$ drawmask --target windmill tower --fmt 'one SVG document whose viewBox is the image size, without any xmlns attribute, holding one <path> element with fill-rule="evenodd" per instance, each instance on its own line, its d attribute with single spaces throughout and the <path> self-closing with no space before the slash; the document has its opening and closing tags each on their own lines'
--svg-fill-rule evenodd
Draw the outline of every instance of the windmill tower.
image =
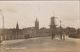
<svg viewBox="0 0 80 52">
<path fill-rule="evenodd" d="M 56 26 L 55 21 L 55 17 L 53 17 L 55 16 L 51 17 L 50 28 L 50 32 L 53 40 L 54 36 L 55 38 L 56 30 Z"/>
</svg>

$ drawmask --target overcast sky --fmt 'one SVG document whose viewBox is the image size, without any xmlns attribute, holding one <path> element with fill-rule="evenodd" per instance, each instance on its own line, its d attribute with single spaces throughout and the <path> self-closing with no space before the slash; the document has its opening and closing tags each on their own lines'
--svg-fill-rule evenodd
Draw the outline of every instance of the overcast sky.
<svg viewBox="0 0 80 52">
<path fill-rule="evenodd" d="M 5 23 L 5 28 L 15 28 L 16 26 L 17 20 L 19 24 L 20 29 L 21 28 L 31 27 L 34 26 L 34 23 L 36 19 L 37 16 L 38 19 L 40 24 L 40 28 L 43 27 L 47 27 L 48 28 L 50 24 L 50 20 L 51 16 L 55 16 L 56 18 L 56 23 L 59 27 L 60 22 L 59 24 L 60 19 L 62 22 L 63 27 L 69 27 L 67 26 L 78 28 L 80 28 L 80 23 L 79 8 L 80 10 L 79 5 L 79 1 L 19 1 L 11 2 L 13 1 L 8 2 L 7 0 L 7 2 L 3 1 L 5 2 L 0 1 L 0 10 L 1 8 L 4 15 Z M 0 14 L 0 28 L 2 28 L 2 17 Z"/>
</svg>

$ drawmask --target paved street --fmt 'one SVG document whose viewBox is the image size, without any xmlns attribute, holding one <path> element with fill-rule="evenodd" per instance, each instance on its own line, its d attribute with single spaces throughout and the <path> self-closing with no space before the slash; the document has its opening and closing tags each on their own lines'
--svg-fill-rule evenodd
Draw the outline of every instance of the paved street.
<svg viewBox="0 0 80 52">
<path fill-rule="evenodd" d="M 27 52 L 25 51 L 34 52 L 49 52 L 52 51 L 50 52 L 57 51 L 63 51 L 61 52 L 66 51 L 73 51 L 77 52 L 78 51 L 79 52 L 80 50 L 80 41 L 79 43 L 80 40 L 79 39 L 67 38 L 65 39 L 67 40 L 61 40 L 57 39 L 51 40 L 51 38 L 49 37 L 38 37 L 38 38 L 24 39 L 18 40 L 14 40 L 10 41 L 12 40 L 3 42 L 3 47 L 1 48 L 6 48 L 5 51 L 8 52 L 17 52 L 15 51 L 20 52 L 24 52 L 22 51 Z"/>
</svg>

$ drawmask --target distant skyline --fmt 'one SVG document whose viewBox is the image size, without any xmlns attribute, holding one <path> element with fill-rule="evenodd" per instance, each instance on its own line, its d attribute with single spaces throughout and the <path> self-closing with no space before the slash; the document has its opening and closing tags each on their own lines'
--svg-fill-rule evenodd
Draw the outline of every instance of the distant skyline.
<svg viewBox="0 0 80 52">
<path fill-rule="evenodd" d="M 79 4 L 80 6 L 79 1 L 0 1 L 0 8 L 2 11 L 4 16 L 5 28 L 16 28 L 17 21 L 18 23 L 20 28 L 34 27 L 34 23 L 37 17 L 37 19 L 38 19 L 40 24 L 40 28 L 43 27 L 49 28 L 50 22 L 50 18 L 53 16 L 57 17 L 56 18 L 56 23 L 59 27 L 60 21 L 59 23 L 60 19 L 62 21 L 62 25 L 63 27 L 67 27 L 70 26 L 68 27 L 80 28 L 80 17 L 79 14 L 80 16 L 79 12 L 80 12 Z M 2 17 L 0 14 L 0 28 L 2 28 Z"/>
</svg>

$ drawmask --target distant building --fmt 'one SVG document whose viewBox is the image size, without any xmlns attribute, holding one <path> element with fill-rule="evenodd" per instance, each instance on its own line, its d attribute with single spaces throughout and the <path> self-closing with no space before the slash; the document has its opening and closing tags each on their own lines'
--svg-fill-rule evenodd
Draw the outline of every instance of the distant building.
<svg viewBox="0 0 80 52">
<path fill-rule="evenodd" d="M 22 29 L 23 33 L 23 35 L 28 36 L 29 34 L 29 37 L 33 37 L 35 32 L 34 29 L 34 27 L 27 27 L 29 28 L 24 28 Z"/>
<path fill-rule="evenodd" d="M 11 40 L 24 38 L 23 32 L 22 29 L 19 29 L 19 26 L 17 22 L 16 27 L 17 28 L 9 29 L 4 29 L 3 32 L 3 36 L 3 40 Z M 0 29 L 0 32 L 1 32 L 2 32 L 2 29 Z M 2 34 L 2 33 L 1 33 L 0 34 Z"/>
<path fill-rule="evenodd" d="M 36 17 L 35 26 L 35 30 L 39 30 L 39 22 L 37 18 Z"/>
<path fill-rule="evenodd" d="M 26 38 L 24 39 L 34 37 L 39 37 L 50 36 L 50 29 L 43 27 L 45 28 L 39 28 L 39 22 L 37 18 L 36 19 L 36 20 L 34 24 L 34 27 L 30 27 L 21 29 L 19 29 L 19 25 L 17 21 L 16 28 L 10 29 L 4 29 L 3 33 L 4 31 L 3 36 L 3 40 L 13 40 L 18 39 L 22 39 Z M 0 29 L 0 34 L 2 34 L 2 29 Z"/>
<path fill-rule="evenodd" d="M 19 26 L 17 21 L 16 28 L 18 30 L 19 30 Z"/>
<path fill-rule="evenodd" d="M 39 22 L 37 18 L 36 19 L 36 20 L 34 24 L 36 26 L 32 27 L 24 28 L 23 30 L 23 34 L 30 35 L 30 37 L 38 37 L 49 36 L 50 34 L 50 30 L 46 28 L 40 28 L 39 30 Z"/>
<path fill-rule="evenodd" d="M 39 22 L 37 18 L 36 19 L 36 20 L 34 24 L 34 27 L 23 28 L 23 34 L 27 35 L 25 36 L 29 35 L 31 37 L 36 37 L 38 35 L 39 29 Z"/>
</svg>

